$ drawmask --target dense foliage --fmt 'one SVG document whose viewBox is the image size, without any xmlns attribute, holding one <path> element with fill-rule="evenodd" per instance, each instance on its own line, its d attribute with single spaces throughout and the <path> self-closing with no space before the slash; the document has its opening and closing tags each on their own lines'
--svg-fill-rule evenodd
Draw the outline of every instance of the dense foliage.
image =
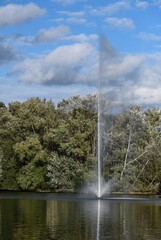
<svg viewBox="0 0 161 240">
<path fill-rule="evenodd" d="M 109 133 L 106 133 L 105 144 L 107 153 L 104 162 L 105 178 L 107 180 L 112 178 L 113 186 L 115 191 L 120 191 L 130 192 L 128 191 L 139 192 L 141 191 L 146 192 L 156 192 L 160 189 L 161 175 L 161 111 L 155 108 L 151 109 L 147 109 L 143 111 L 140 107 L 136 106 L 125 110 L 116 117 L 113 121 L 113 127 L 109 129 Z"/>
<path fill-rule="evenodd" d="M 79 189 L 85 183 L 95 181 L 96 170 L 97 118 L 97 95 L 88 95 L 84 97 L 76 96 L 65 99 L 58 103 L 57 109 L 52 101 L 46 101 L 46 99 L 32 98 L 22 103 L 16 102 L 9 103 L 7 108 L 1 101 L 0 106 L 0 190 L 53 191 L 72 190 Z M 161 181 L 161 111 L 156 108 L 149 108 L 144 110 L 137 106 L 133 106 L 114 114 L 105 113 L 106 126 L 109 126 L 104 129 L 103 138 L 104 153 L 103 162 L 103 173 L 106 181 L 111 179 L 113 191 L 143 191 L 158 192 Z"/>
</svg>

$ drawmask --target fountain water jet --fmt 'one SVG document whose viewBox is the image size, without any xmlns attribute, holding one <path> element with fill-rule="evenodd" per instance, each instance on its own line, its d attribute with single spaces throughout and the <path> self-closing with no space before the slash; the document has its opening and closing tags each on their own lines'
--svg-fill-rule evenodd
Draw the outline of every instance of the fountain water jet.
<svg viewBox="0 0 161 240">
<path fill-rule="evenodd" d="M 92 193 L 96 195 L 98 199 L 102 199 L 101 198 L 105 193 L 110 192 L 110 187 L 111 183 L 110 182 L 106 183 L 104 181 L 102 171 L 103 173 L 102 166 L 102 160 L 104 156 L 104 146 L 103 139 L 105 130 L 105 126 L 107 128 L 105 125 L 105 121 L 104 117 L 111 107 L 110 104 L 111 99 L 109 97 L 106 105 L 106 99 L 105 94 L 102 89 L 102 86 L 107 86 L 107 83 L 109 79 L 107 77 L 107 65 L 112 58 L 114 57 L 114 53 L 107 40 L 103 34 L 100 35 L 99 58 L 99 63 L 98 78 L 97 91 L 98 89 L 97 96 L 97 108 L 98 112 L 97 127 L 97 180 L 93 184 L 86 186 L 82 189 L 84 193 L 85 192 Z"/>
<path fill-rule="evenodd" d="M 109 188 L 110 187 L 106 185 L 108 184 L 104 184 L 102 172 L 102 138 L 103 130 L 102 132 L 103 124 L 103 100 L 103 95 L 101 87 L 103 78 L 104 78 L 104 64 L 107 63 L 107 62 L 112 55 L 113 57 L 113 51 L 110 46 L 107 40 L 103 34 L 101 34 L 100 37 L 99 56 L 99 67 L 98 86 L 98 119 L 97 134 L 98 138 L 97 147 L 97 196 L 99 200 L 105 191 L 105 189 Z"/>
</svg>

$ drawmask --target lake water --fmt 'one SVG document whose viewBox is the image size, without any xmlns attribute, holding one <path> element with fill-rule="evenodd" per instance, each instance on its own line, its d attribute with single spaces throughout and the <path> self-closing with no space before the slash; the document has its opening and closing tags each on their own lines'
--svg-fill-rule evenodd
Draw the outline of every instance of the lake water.
<svg viewBox="0 0 161 240">
<path fill-rule="evenodd" d="M 82 196 L 74 194 L 54 194 L 21 193 L 10 193 L 0 192 L 0 240 L 51 240 L 92 240 L 96 239 L 125 240 L 161 240 L 161 199 L 157 196 L 152 196 L 149 200 L 149 196 L 132 197 L 128 196 L 105 196 L 105 199 L 101 200 L 97 200 L 90 196 Z"/>
</svg>

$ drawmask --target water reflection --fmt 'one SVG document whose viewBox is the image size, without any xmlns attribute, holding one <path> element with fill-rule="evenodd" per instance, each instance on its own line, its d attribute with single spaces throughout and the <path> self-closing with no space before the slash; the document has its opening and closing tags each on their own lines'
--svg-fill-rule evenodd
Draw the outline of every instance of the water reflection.
<svg viewBox="0 0 161 240">
<path fill-rule="evenodd" d="M 12 199 L 0 199 L 0 240 L 20 239 L 31 240 L 57 239 L 62 240 L 64 239 L 69 240 L 102 240 L 100 239 L 125 240 L 142 239 L 159 240 L 161 235 L 161 203 L 159 202 L 155 203 L 139 202 L 96 200 L 78 200 L 80 201 L 70 200 L 66 201 L 60 200 L 13 199 Z"/>
<path fill-rule="evenodd" d="M 100 238 L 100 207 L 101 203 L 99 199 L 98 201 L 98 205 L 97 212 L 97 240 L 101 239 Z"/>
</svg>

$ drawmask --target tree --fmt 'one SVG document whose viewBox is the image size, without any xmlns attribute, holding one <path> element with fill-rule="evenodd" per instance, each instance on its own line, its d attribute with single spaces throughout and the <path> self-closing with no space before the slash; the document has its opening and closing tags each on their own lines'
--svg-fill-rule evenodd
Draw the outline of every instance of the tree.
<svg viewBox="0 0 161 240">
<path fill-rule="evenodd" d="M 57 128 L 51 130 L 44 140 L 45 141 L 47 141 L 47 138 L 50 139 L 51 142 L 50 142 L 59 153 L 60 154 L 65 155 L 72 158 L 76 161 L 87 163 L 89 159 L 90 162 L 93 157 L 94 159 L 96 148 L 95 150 L 96 132 L 96 115 L 93 114 L 85 110 L 81 109 L 75 109 L 68 119 L 64 119 L 60 120 L 57 126 Z"/>
<path fill-rule="evenodd" d="M 79 189 L 84 182 L 84 172 L 85 172 L 83 164 L 76 162 L 71 158 L 64 156 L 60 156 L 56 153 L 53 153 L 55 154 L 51 157 L 50 162 L 48 165 L 48 171 L 47 176 L 49 179 L 49 185 L 50 189 L 55 190 L 68 190 Z"/>
<path fill-rule="evenodd" d="M 2 149 L 0 149 L 0 180 L 1 182 L 2 172 L 3 172 L 2 167 L 2 160 L 4 155 Z"/>
<path fill-rule="evenodd" d="M 6 107 L 4 103 L 0 101 L 0 108 L 6 108 Z"/>
<path fill-rule="evenodd" d="M 59 102 L 57 106 L 59 110 L 61 110 L 67 113 L 72 112 L 73 112 L 74 109 L 83 109 L 87 111 L 89 111 L 93 113 L 97 113 L 98 99 L 97 94 L 87 94 L 86 96 L 82 97 L 79 95 L 75 95 L 66 99 L 63 98 L 62 101 Z"/>
<path fill-rule="evenodd" d="M 139 106 L 133 106 L 118 115 L 116 119 L 113 127 L 110 133 L 106 136 L 106 141 L 105 141 L 107 148 L 107 154 L 104 161 L 105 177 L 107 181 L 108 177 L 113 179 L 114 185 L 115 190 L 130 191 L 145 191 L 152 190 L 156 191 L 158 178 L 153 176 L 158 175 L 156 172 L 158 155 L 157 151 L 160 151 L 160 141 L 158 142 L 153 136 L 149 127 L 149 124 L 146 120 L 146 116 L 144 112 Z"/>
<path fill-rule="evenodd" d="M 24 190 L 41 190 L 45 188 L 45 178 L 47 169 L 48 157 L 46 151 L 42 149 L 42 147 L 38 138 L 34 137 L 27 137 L 26 140 L 21 142 L 14 145 L 15 158 L 17 159 L 19 167 L 18 178 L 17 176 L 19 186 Z"/>
<path fill-rule="evenodd" d="M 97 122 L 98 118 L 97 111 L 98 100 L 96 95 L 89 94 L 83 97 L 78 95 L 70 97 L 59 102 L 56 110 L 55 105 L 51 100 L 36 98 L 31 98 L 21 103 L 17 101 L 9 103 L 7 108 L 3 103 L 0 103 L 0 189 L 11 190 L 21 190 L 40 191 L 49 190 L 75 189 L 79 188 L 82 184 L 88 181 L 92 182 L 96 173 L 96 166 L 95 162 L 96 156 L 97 128 Z M 152 191 L 157 192 L 161 183 L 161 112 L 159 108 L 152 108 L 142 109 L 138 106 L 132 106 L 126 109 L 121 110 L 118 106 L 113 106 L 113 100 L 110 98 L 106 99 L 100 95 L 101 101 L 100 109 L 101 129 L 101 152 L 103 160 L 103 170 L 105 181 L 112 179 L 114 191 Z"/>
</svg>

